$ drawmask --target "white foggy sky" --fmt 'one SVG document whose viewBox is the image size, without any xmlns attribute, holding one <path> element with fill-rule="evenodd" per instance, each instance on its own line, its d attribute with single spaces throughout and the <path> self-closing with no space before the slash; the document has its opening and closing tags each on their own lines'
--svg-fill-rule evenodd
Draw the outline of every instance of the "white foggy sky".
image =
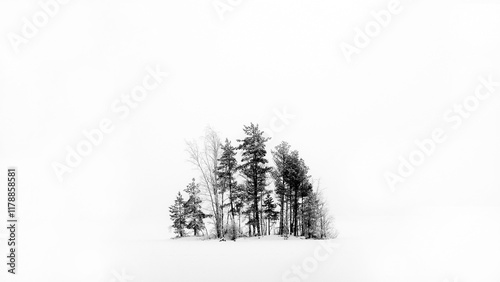
<svg viewBox="0 0 500 282">
<path fill-rule="evenodd" d="M 371 18 L 370 11 L 384 9 L 389 1 L 244 1 L 221 22 L 209 1 L 194 0 L 170 1 L 73 1 L 62 7 L 58 14 L 15 54 L 6 36 L 0 43 L 0 162 L 2 169 L 14 164 L 19 169 L 21 214 L 27 230 L 49 231 L 42 226 L 63 222 L 69 227 L 57 226 L 62 234 L 80 234 L 95 224 L 104 225 L 102 233 L 123 236 L 145 226 L 152 237 L 168 237 L 168 208 L 178 191 L 183 189 L 197 173 L 186 160 L 184 140 L 200 137 L 208 124 L 236 144 L 236 139 L 243 137 L 242 126 L 253 121 L 266 128 L 274 115 L 272 110 L 285 108 L 296 116 L 287 128 L 268 144 L 270 149 L 284 139 L 298 150 L 309 166 L 314 179 L 320 178 L 335 217 L 406 216 L 435 207 L 499 207 L 500 134 L 498 130 L 500 91 L 485 101 L 457 131 L 449 130 L 448 140 L 393 194 L 382 177 L 386 170 L 396 170 L 399 155 L 407 156 L 415 147 L 413 141 L 429 137 L 433 129 L 444 125 L 442 114 L 474 92 L 480 75 L 495 75 L 498 80 L 500 7 L 496 1 L 402 1 L 403 10 L 349 65 L 338 47 L 342 41 L 352 44 L 355 27 L 363 27 Z M 82 130 L 94 129 L 105 116 L 115 120 L 115 129 L 71 174 L 66 174 L 64 183 L 59 183 L 51 167 L 52 161 L 64 161 L 66 144 L 73 147 L 83 138 Z M 145 67 L 157 65 L 171 75 L 124 120 L 117 119 L 109 107 L 114 100 L 140 83 L 146 74 Z M 0 3 L 0 33 L 20 32 L 23 16 L 29 17 L 39 9 L 35 1 Z M 0 193 L 1 205 L 5 204 L 5 194 Z"/>
</svg>

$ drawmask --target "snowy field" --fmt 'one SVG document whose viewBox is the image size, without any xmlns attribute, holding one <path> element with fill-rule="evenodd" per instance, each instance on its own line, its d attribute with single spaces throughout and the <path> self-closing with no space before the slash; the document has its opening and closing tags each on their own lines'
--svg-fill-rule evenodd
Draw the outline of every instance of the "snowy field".
<svg viewBox="0 0 500 282">
<path fill-rule="evenodd" d="M 296 238 L 284 240 L 276 236 L 221 242 L 214 240 L 203 241 L 197 238 L 145 240 L 130 240 L 142 232 L 137 228 L 137 234 L 124 233 L 121 240 L 103 240 L 95 236 L 79 242 L 69 239 L 72 232 L 84 229 L 53 233 L 23 233 L 18 279 L 6 280 L 5 270 L 0 276 L 1 281 L 83 281 L 107 282 L 214 281 L 386 281 L 487 282 L 500 281 L 500 226 L 500 215 L 497 208 L 478 208 L 474 209 L 450 209 L 446 212 L 430 211 L 413 216 L 385 217 L 352 217 L 338 218 L 337 225 L 341 232 L 338 239 L 326 241 L 305 240 Z M 3 238 L 1 244 L 5 246 Z"/>
<path fill-rule="evenodd" d="M 331 282 L 500 282 L 500 0 L 443 0 L 439 1 L 393 0 L 175 0 L 82 1 L 56 0 L 9 1 L 0 1 L 0 134 L 0 282 Z M 285 187 L 302 190 L 306 174 L 310 176 L 335 219 L 339 237 L 330 242 L 270 236 L 222 242 L 192 238 L 172 240 L 170 206 L 191 180 L 209 183 L 215 196 L 225 186 L 216 154 L 203 154 L 218 147 L 214 138 L 202 138 L 210 125 L 224 143 L 226 138 L 239 148 L 247 134 L 242 129 L 251 122 L 273 138 L 265 142 L 247 142 L 236 156 L 241 169 L 243 149 L 266 143 L 268 166 L 276 167 L 271 150 L 285 140 L 303 159 L 285 157 Z M 17 240 L 16 275 L 7 273 L 7 214 L 9 202 L 7 169 L 13 166 L 19 168 L 16 196 Z M 216 216 L 219 203 L 226 219 L 230 208 L 224 207 L 230 197 L 220 193 L 221 202 L 202 205 Z M 200 141 L 200 150 L 190 150 L 203 164 L 203 173 L 193 164 L 188 149 L 192 140 Z M 252 187 L 275 192 L 272 175 Z M 243 179 L 263 180 L 264 173 L 254 179 L 239 169 L 237 184 L 247 184 Z M 207 230 L 213 230 L 213 218 L 206 218 Z"/>
</svg>

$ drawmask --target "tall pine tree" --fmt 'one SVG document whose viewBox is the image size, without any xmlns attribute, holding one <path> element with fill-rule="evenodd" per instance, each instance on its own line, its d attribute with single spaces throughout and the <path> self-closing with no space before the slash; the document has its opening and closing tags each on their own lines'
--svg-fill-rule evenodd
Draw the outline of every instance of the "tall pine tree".
<svg viewBox="0 0 500 282">
<path fill-rule="evenodd" d="M 285 209 L 285 205 L 286 197 L 289 193 L 287 189 L 286 168 L 287 159 L 289 155 L 290 146 L 287 142 L 283 142 L 274 148 L 276 149 L 272 151 L 273 159 L 276 167 L 272 170 L 271 174 L 274 180 L 275 192 L 279 199 L 280 211 L 280 215 L 279 234 L 284 236 L 285 230 L 289 230 L 285 225 L 287 222 L 287 218 L 284 216 L 288 209 Z"/>
<path fill-rule="evenodd" d="M 235 209 L 235 203 L 237 194 L 235 192 L 235 188 L 237 184 L 234 178 L 234 176 L 238 169 L 237 165 L 237 161 L 235 157 L 236 153 L 236 148 L 231 145 L 231 142 L 226 139 L 225 143 L 222 147 L 222 155 L 219 160 L 219 165 L 217 168 L 217 174 L 221 183 L 222 187 L 222 191 L 229 191 L 229 201 L 230 211 L 232 219 L 232 240 L 236 239 Z"/>
<path fill-rule="evenodd" d="M 287 159 L 287 168 L 286 177 L 288 184 L 290 188 L 291 211 L 291 216 L 290 220 L 291 232 L 294 236 L 298 236 L 299 232 L 299 208 L 300 206 L 299 199 L 303 199 L 304 195 L 304 191 L 309 189 L 309 179 L 308 172 L 309 168 L 305 164 L 304 160 L 299 157 L 298 151 L 294 150 Z"/>
<path fill-rule="evenodd" d="M 267 175 L 271 168 L 265 165 L 268 163 L 266 157 L 266 147 L 265 143 L 270 139 L 263 136 L 264 132 L 260 130 L 258 126 L 251 123 L 251 126 L 244 126 L 243 130 L 246 135 L 244 139 L 238 141 L 240 144 L 238 149 L 242 150 L 242 159 L 240 168 L 247 182 L 249 190 L 249 196 L 253 203 L 254 220 L 257 230 L 258 236 L 261 236 L 259 205 L 260 199 L 265 188 Z"/>
</svg>

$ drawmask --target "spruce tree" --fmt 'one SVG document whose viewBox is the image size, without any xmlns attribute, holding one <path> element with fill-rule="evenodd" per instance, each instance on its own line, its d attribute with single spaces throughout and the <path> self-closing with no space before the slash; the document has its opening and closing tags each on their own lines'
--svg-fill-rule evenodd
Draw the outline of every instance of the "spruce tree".
<svg viewBox="0 0 500 282">
<path fill-rule="evenodd" d="M 265 198 L 263 207 L 264 211 L 265 216 L 266 214 L 267 224 L 267 232 L 270 236 L 271 222 L 277 220 L 278 216 L 278 212 L 275 211 L 276 206 L 278 206 L 274 203 L 274 199 L 269 195 L 271 194 L 267 194 L 266 198 Z"/>
<path fill-rule="evenodd" d="M 200 193 L 199 184 L 195 184 L 195 179 L 193 178 L 191 183 L 188 185 L 184 191 L 188 194 L 189 198 L 184 205 L 186 218 L 188 222 L 186 227 L 193 230 L 194 236 L 198 236 L 200 231 L 202 231 L 205 227 L 203 220 L 207 216 L 202 212 L 201 207 L 202 200 L 201 200 L 199 195 Z"/>
<path fill-rule="evenodd" d="M 172 227 L 174 228 L 174 232 L 180 237 L 184 237 L 185 235 L 186 220 L 185 203 L 183 198 L 180 192 L 179 191 L 176 199 L 173 205 L 169 207 L 170 213 L 170 217 L 173 223 Z"/>
</svg>

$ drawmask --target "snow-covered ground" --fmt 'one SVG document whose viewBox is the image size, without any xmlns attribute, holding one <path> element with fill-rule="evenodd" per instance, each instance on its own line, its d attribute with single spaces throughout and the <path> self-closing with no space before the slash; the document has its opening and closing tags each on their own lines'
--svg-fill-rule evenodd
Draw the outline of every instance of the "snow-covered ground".
<svg viewBox="0 0 500 282">
<path fill-rule="evenodd" d="M 222 242 L 196 238 L 149 240 L 143 239 L 132 240 L 125 235 L 119 240 L 111 240 L 95 237 L 73 240 L 69 233 L 22 233 L 20 254 L 19 275 L 16 280 L 5 280 L 5 271 L 0 274 L 1 281 L 84 281 L 107 282 L 214 281 L 384 281 L 427 282 L 500 281 L 500 247 L 500 215 L 497 208 L 482 208 L 478 209 L 452 209 L 447 212 L 429 211 L 427 215 L 423 213 L 413 216 L 385 217 L 338 217 L 337 225 L 341 232 L 338 239 L 326 241 L 295 239 L 284 240 L 277 236 L 270 236 Z M 134 238 L 138 234 L 127 234 Z M 1 240 L 0 244 L 5 245 L 5 241 Z M 145 228 L 142 234 L 148 234 Z"/>
</svg>

